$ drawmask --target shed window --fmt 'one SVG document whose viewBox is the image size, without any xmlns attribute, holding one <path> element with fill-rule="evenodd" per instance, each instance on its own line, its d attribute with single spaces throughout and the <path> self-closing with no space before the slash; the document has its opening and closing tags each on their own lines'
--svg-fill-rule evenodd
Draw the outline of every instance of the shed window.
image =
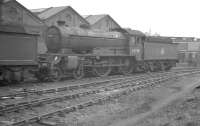
<svg viewBox="0 0 200 126">
<path fill-rule="evenodd" d="M 67 14 L 66 17 L 66 24 L 68 25 L 72 24 L 72 16 L 69 14 Z"/>
<path fill-rule="evenodd" d="M 109 31 L 111 31 L 111 24 L 109 20 L 107 18 L 106 22 L 106 26 Z"/>
</svg>

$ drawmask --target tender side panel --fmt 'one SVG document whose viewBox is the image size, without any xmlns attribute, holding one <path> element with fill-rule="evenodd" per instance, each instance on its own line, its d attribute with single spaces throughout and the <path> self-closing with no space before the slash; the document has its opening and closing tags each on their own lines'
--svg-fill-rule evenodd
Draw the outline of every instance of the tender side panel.
<svg viewBox="0 0 200 126">
<path fill-rule="evenodd" d="M 35 65 L 37 62 L 37 36 L 30 35 L 26 34 L 22 34 L 4 33 L 0 33 L 0 65 Z"/>
<path fill-rule="evenodd" d="M 144 45 L 144 60 L 163 60 L 172 59 L 176 60 L 177 58 L 177 51 L 176 44 L 164 43 L 159 43 L 149 42 L 145 42 Z"/>
</svg>

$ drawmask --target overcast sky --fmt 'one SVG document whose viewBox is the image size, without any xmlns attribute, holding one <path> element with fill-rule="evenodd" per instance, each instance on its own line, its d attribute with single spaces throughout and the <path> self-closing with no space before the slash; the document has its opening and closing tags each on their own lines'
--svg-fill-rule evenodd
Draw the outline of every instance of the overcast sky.
<svg viewBox="0 0 200 126">
<path fill-rule="evenodd" d="M 200 37 L 200 0 L 16 0 L 26 7 L 30 9 L 51 7 L 58 6 L 70 6 L 75 9 L 78 13 L 82 15 L 103 14 L 108 14 L 116 20 L 118 24 L 125 28 L 130 27 L 130 28 L 140 30 L 144 32 L 158 33 L 164 36 L 181 36 L 196 37 Z"/>
</svg>

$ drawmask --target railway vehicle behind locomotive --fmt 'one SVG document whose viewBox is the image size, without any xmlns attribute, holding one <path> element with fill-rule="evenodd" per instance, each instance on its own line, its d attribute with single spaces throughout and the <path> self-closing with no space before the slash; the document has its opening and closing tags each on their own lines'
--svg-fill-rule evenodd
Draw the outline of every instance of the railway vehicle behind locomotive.
<svg viewBox="0 0 200 126">
<path fill-rule="evenodd" d="M 173 40 L 162 37 L 150 37 L 142 36 L 137 38 L 125 32 L 123 33 L 115 31 L 109 32 L 93 31 L 88 29 L 76 28 L 70 28 L 64 25 L 64 22 L 59 22 L 57 26 L 52 26 L 47 29 L 46 36 L 46 43 L 48 51 L 45 55 L 41 55 L 49 65 L 43 65 L 49 67 L 40 67 L 42 68 L 39 73 L 39 78 L 44 79 L 46 71 L 50 71 L 50 75 L 51 75 L 55 78 L 59 79 L 69 74 L 73 75 L 76 78 L 82 78 L 85 74 L 89 72 L 94 75 L 101 76 L 107 76 L 112 72 L 116 72 L 124 74 L 131 74 L 134 70 L 147 71 L 166 70 L 171 68 L 175 63 L 177 59 L 176 52 L 176 45 L 171 42 Z M 48 68 L 49 70 L 44 69 Z"/>
<path fill-rule="evenodd" d="M 11 25 L 0 25 L 0 80 L 13 81 L 13 80 L 18 81 L 24 80 L 23 79 L 23 73 L 25 69 L 33 68 L 37 68 L 38 61 L 37 60 L 37 37 L 39 37 L 35 34 L 29 34 L 25 31 L 23 26 L 19 25 L 13 25 L 9 24 Z"/>
<path fill-rule="evenodd" d="M 177 61 L 177 45 L 172 42 L 172 40 L 166 37 L 154 37 L 150 36 L 152 37 L 146 37 L 146 40 L 144 41 L 143 48 L 143 61 L 148 64 L 147 68 L 151 71 L 160 70 L 169 70 L 173 65 L 174 67 Z"/>
</svg>

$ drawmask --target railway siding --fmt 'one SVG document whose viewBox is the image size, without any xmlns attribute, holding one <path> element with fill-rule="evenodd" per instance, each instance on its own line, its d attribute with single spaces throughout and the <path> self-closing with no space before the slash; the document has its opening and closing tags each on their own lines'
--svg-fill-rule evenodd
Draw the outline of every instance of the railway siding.
<svg viewBox="0 0 200 126">
<path fill-rule="evenodd" d="M 86 108 L 86 107 L 104 103 L 111 100 L 121 96 L 122 95 L 126 95 L 132 92 L 137 91 L 144 88 L 155 85 L 173 78 L 176 78 L 180 76 L 184 76 L 190 74 L 191 74 L 191 72 L 187 73 L 187 72 L 184 74 L 177 74 L 174 76 L 175 74 L 171 74 L 171 77 L 169 73 L 165 75 L 163 75 L 159 77 L 153 77 L 146 79 L 143 77 L 139 79 L 144 79 L 134 82 L 130 83 L 130 81 L 134 81 L 129 79 L 129 83 L 123 83 L 123 81 L 116 84 L 112 84 L 114 85 L 109 88 L 103 88 L 106 90 L 102 90 L 101 88 L 101 92 L 97 91 L 91 91 L 92 95 L 90 94 L 89 96 L 87 93 L 83 94 L 85 93 L 80 94 L 83 96 L 87 94 L 88 95 L 85 99 L 85 97 L 80 97 L 80 95 L 75 95 L 71 97 L 72 99 L 68 101 L 68 103 L 70 102 L 74 104 L 68 104 L 68 106 L 61 107 L 61 109 L 56 109 L 56 111 L 52 111 L 48 113 L 38 114 L 34 114 L 35 116 L 26 115 L 30 118 L 22 119 L 17 119 L 16 121 L 12 122 L 14 126 L 15 125 L 21 125 L 26 124 L 32 122 L 39 121 L 42 119 L 47 118 L 50 116 L 52 116 L 59 113 L 65 113 L 73 112 L 80 109 Z M 110 95 L 100 95 L 98 94 L 103 92 L 108 94 L 108 92 L 113 92 L 111 91 L 115 91 L 117 92 L 111 93 L 110 94 Z M 76 99 L 74 102 L 73 98 L 77 98 Z M 115 90 L 119 89 L 121 90 L 117 91 Z M 33 107 L 31 104 L 29 106 Z M 196 73 L 198 72 L 193 72 Z M 124 84 L 120 84 L 121 83 L 122 83 Z"/>
</svg>

